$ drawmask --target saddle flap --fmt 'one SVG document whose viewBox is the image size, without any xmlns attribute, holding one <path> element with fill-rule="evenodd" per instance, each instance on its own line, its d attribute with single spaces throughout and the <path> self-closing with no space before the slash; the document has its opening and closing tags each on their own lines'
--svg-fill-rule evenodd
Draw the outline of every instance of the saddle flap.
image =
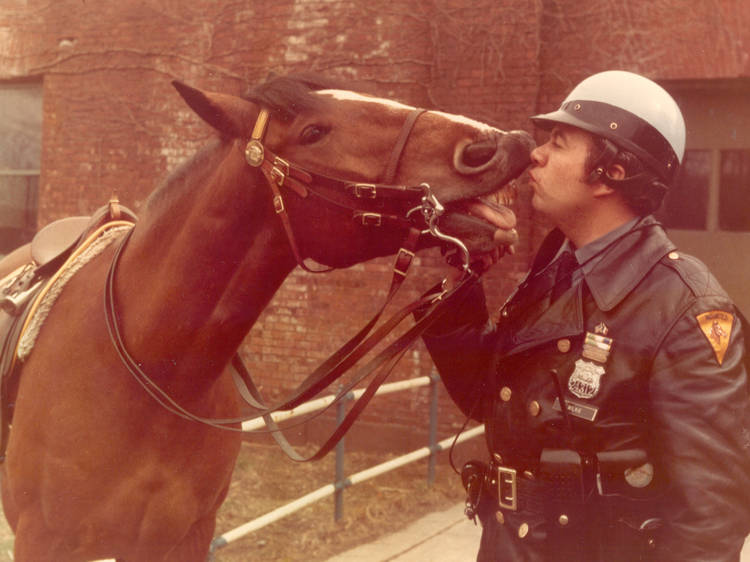
<svg viewBox="0 0 750 562">
<path fill-rule="evenodd" d="M 31 254 L 34 261 L 37 265 L 41 266 L 56 258 L 75 243 L 86 229 L 91 221 L 91 217 L 83 216 L 76 216 L 58 220 L 47 225 L 37 233 L 31 243 Z"/>
</svg>

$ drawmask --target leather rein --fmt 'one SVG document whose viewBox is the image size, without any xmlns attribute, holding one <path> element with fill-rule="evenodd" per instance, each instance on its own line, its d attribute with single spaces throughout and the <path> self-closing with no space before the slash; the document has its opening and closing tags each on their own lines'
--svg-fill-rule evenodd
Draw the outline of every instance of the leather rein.
<svg viewBox="0 0 750 562">
<path fill-rule="evenodd" d="M 384 303 L 370 321 L 305 379 L 290 396 L 271 407 L 265 403 L 238 352 L 231 361 L 232 373 L 240 393 L 247 404 L 258 411 L 250 415 L 232 418 L 206 418 L 192 413 L 179 404 L 146 373 L 126 348 L 121 331 L 115 296 L 115 274 L 122 253 L 134 229 L 126 234 L 116 250 L 107 275 L 104 294 L 105 319 L 111 342 L 124 366 L 149 395 L 165 409 L 183 418 L 223 430 L 245 432 L 238 424 L 261 416 L 277 442 L 289 457 L 297 461 L 318 460 L 329 452 L 348 430 L 411 344 L 443 314 L 446 302 L 461 299 L 467 287 L 479 278 L 469 267 L 469 252 L 460 240 L 440 232 L 436 220 L 445 211 L 426 183 L 417 187 L 392 185 L 400 158 L 415 122 L 425 110 L 415 108 L 407 118 L 394 147 L 384 175 L 384 183 L 375 184 L 346 181 L 309 172 L 275 155 L 262 143 L 270 115 L 264 107 L 260 112 L 251 137 L 244 150 L 246 161 L 263 172 L 272 191 L 274 208 L 281 220 L 298 264 L 307 271 L 318 273 L 330 270 L 312 270 L 307 267 L 297 245 L 280 188 L 287 187 L 302 197 L 313 194 L 334 205 L 352 212 L 352 217 L 365 226 L 379 226 L 390 221 L 409 227 L 407 236 L 396 256 L 390 288 Z M 299 454 L 286 439 L 271 416 L 274 411 L 291 409 L 310 399 L 349 370 L 403 321 L 415 312 L 419 317 L 411 328 L 353 373 L 349 382 L 338 391 L 334 403 L 340 400 L 359 383 L 373 373 L 377 374 L 334 432 L 315 454 L 306 457 Z M 373 329 L 402 284 L 415 253 L 419 237 L 427 233 L 456 246 L 462 255 L 464 275 L 454 288 L 447 290 L 444 281 L 436 285 L 420 298 L 395 313 L 374 332 Z M 356 200 L 389 199 L 415 205 L 403 215 L 389 215 L 342 204 L 317 191 L 318 186 L 334 188 L 347 193 Z M 420 215 L 426 226 L 425 230 L 414 227 L 413 215 Z"/>
</svg>

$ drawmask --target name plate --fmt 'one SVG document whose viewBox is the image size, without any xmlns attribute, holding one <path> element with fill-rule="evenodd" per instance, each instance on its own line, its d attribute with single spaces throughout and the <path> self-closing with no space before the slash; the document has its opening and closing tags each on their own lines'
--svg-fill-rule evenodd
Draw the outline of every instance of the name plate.
<svg viewBox="0 0 750 562">
<path fill-rule="evenodd" d="M 566 399 L 566 404 L 568 413 L 576 417 L 592 422 L 594 421 L 598 413 L 598 408 L 588 405 L 577 403 Z M 561 412 L 562 410 L 560 403 L 559 398 L 556 398 L 553 404 L 553 409 Z"/>
</svg>

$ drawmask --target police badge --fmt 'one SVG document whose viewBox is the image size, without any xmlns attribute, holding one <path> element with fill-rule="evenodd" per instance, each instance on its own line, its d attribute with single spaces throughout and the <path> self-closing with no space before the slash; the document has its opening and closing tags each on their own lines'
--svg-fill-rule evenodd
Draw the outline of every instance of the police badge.
<svg viewBox="0 0 750 562">
<path fill-rule="evenodd" d="M 600 388 L 600 380 L 605 371 L 604 367 L 582 359 L 578 359 L 575 364 L 575 368 L 568 381 L 568 388 L 572 394 L 583 399 L 589 399 L 594 397 L 598 392 Z"/>
</svg>

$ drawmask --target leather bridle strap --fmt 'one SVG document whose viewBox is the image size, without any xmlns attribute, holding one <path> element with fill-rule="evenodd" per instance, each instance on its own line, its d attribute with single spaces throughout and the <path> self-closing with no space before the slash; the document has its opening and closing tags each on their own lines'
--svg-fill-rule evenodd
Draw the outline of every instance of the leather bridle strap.
<svg viewBox="0 0 750 562">
<path fill-rule="evenodd" d="M 383 178 L 384 184 L 391 184 L 394 180 L 398 165 L 400 162 L 403 151 L 413 128 L 417 120 L 426 110 L 421 108 L 417 108 L 411 111 L 402 127 L 398 138 L 392 150 Z"/>
<path fill-rule="evenodd" d="M 279 185 L 269 174 L 265 174 L 273 194 L 273 203 L 274 209 L 282 224 L 297 264 L 303 269 L 311 273 L 319 273 L 331 271 L 334 268 L 325 268 L 318 270 L 314 270 L 307 266 L 297 244 L 296 240 L 289 216 L 284 205 L 284 200 L 279 189 Z M 267 167 L 260 168 L 265 172 Z"/>
</svg>

